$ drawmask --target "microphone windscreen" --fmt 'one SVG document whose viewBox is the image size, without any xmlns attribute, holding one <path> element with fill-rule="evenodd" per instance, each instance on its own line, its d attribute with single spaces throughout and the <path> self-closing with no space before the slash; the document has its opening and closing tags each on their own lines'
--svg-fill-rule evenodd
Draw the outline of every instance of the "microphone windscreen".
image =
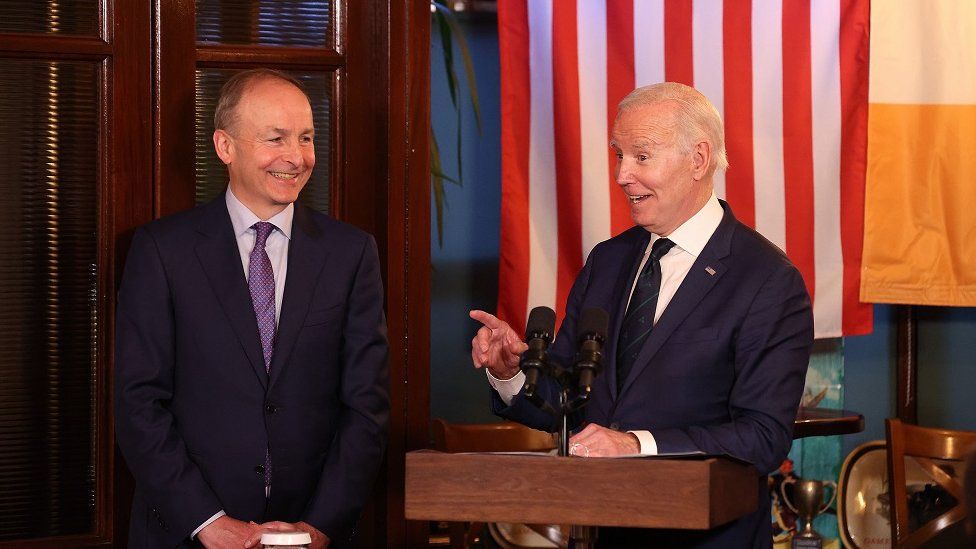
<svg viewBox="0 0 976 549">
<path fill-rule="evenodd" d="M 556 315 L 552 308 L 541 306 L 532 309 L 528 318 L 526 329 L 526 339 L 531 339 L 533 334 L 545 334 L 545 339 L 551 340 L 555 325 Z"/>
<path fill-rule="evenodd" d="M 609 319 L 608 313 L 604 310 L 599 308 L 589 308 L 582 311 L 577 329 L 577 333 L 581 339 L 594 335 L 601 340 L 605 340 L 608 329 Z"/>
</svg>

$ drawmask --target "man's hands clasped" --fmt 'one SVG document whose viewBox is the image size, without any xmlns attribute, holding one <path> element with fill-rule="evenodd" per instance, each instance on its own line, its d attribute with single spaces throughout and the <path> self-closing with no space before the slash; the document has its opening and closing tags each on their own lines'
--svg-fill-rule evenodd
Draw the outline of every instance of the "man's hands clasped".
<svg viewBox="0 0 976 549">
<path fill-rule="evenodd" d="M 208 549 L 246 549 L 258 546 L 263 533 L 271 531 L 301 531 L 308 532 L 311 537 L 310 549 L 323 549 L 329 546 L 330 540 L 325 534 L 305 522 L 289 523 L 276 521 L 259 524 L 252 522 L 245 522 L 226 516 L 222 516 L 201 530 L 196 538 Z"/>
</svg>

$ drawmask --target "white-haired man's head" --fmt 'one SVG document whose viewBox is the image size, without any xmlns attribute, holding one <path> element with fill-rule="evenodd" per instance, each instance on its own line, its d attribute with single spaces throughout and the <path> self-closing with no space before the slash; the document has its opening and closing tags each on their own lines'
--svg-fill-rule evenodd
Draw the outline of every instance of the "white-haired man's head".
<svg viewBox="0 0 976 549">
<path fill-rule="evenodd" d="M 724 126 L 719 112 L 703 94 L 690 86 L 673 82 L 664 82 L 637 88 L 627 95 L 618 105 L 617 117 L 623 112 L 658 103 L 673 103 L 676 108 L 674 112 L 676 120 L 678 144 L 688 151 L 698 142 L 706 140 L 711 144 L 712 154 L 710 172 L 728 169 L 728 163 L 724 135 Z"/>
</svg>

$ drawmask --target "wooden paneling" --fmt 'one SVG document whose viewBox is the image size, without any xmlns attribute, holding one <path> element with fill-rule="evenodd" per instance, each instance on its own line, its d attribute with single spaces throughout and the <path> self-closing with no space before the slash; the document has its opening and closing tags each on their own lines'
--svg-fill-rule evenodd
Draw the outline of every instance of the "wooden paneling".
<svg viewBox="0 0 976 549">
<path fill-rule="evenodd" d="M 0 56 L 39 59 L 90 60 L 99 65 L 101 77 L 98 135 L 97 318 L 96 337 L 97 345 L 93 392 L 94 402 L 95 494 L 95 524 L 91 534 L 0 543 L 0 547 L 117 547 L 127 528 L 128 509 L 122 514 L 118 512 L 118 502 L 131 499 L 131 480 L 116 451 L 112 413 L 112 374 L 114 349 L 115 291 L 134 228 L 152 219 L 152 162 L 153 140 L 150 130 L 152 117 L 150 87 L 151 47 L 150 6 L 140 2 L 105 2 L 101 9 L 103 16 L 101 38 L 10 34 L 0 36 Z"/>
<path fill-rule="evenodd" d="M 429 127 L 430 113 L 429 55 L 430 49 L 430 11 L 427 2 L 392 2 L 390 17 L 389 73 L 390 90 L 388 153 L 389 163 L 388 248 L 387 259 L 389 267 L 387 286 L 391 349 L 392 398 L 394 409 L 402 412 L 402 419 L 391 426 L 391 440 L 387 469 L 388 541 L 396 545 L 415 547 L 427 544 L 427 523 L 405 520 L 403 514 L 405 452 L 427 447 L 429 435 L 430 247 Z"/>
<path fill-rule="evenodd" d="M 154 147 L 154 178 L 152 183 L 154 191 L 156 218 L 191 208 L 194 204 L 194 143 L 195 59 L 196 45 L 194 0 L 154 0 L 153 51 L 155 65 L 153 72 L 153 99 L 152 112 Z"/>
<path fill-rule="evenodd" d="M 152 183 L 154 152 L 152 97 L 150 72 L 153 62 L 151 41 L 146 40 L 152 33 L 152 9 L 146 2 L 105 2 L 106 26 L 112 39 L 113 53 L 110 78 L 107 82 L 106 93 L 113 103 L 106 117 L 111 129 L 108 134 L 111 144 L 105 172 L 112 174 L 109 187 L 100 198 L 102 212 L 111 212 L 112 225 L 101 241 L 111 250 L 100 282 L 100 296 L 106 307 L 105 337 L 104 370 L 99 378 L 100 407 L 106 410 L 105 421 L 99 421 L 99 453 L 108 469 L 100 469 L 98 486 L 108 488 L 108 507 L 99 509 L 99 537 L 112 547 L 123 546 L 128 534 L 130 504 L 135 485 L 115 442 L 114 419 L 112 415 L 116 291 L 120 281 L 126 255 L 135 228 L 151 220 L 154 216 Z"/>
<path fill-rule="evenodd" d="M 222 45 L 208 45 L 198 45 L 196 56 L 198 66 L 214 66 L 231 67 L 238 64 L 248 67 L 256 65 L 270 67 L 288 69 L 305 69 L 320 70 L 344 66 L 345 62 L 344 56 L 334 51 L 308 48 L 285 47 Z"/>
</svg>

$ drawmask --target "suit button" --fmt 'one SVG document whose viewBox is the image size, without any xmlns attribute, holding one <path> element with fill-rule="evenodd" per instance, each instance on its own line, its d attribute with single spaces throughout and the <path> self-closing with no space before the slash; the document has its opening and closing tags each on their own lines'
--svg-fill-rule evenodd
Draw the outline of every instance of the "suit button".
<svg viewBox="0 0 976 549">
<path fill-rule="evenodd" d="M 265 408 L 266 413 L 268 414 L 272 414 L 276 413 L 277 409 L 276 405 L 271 404 L 267 404 Z"/>
<path fill-rule="evenodd" d="M 614 422 L 610 424 L 609 428 L 613 430 L 620 430 L 620 426 L 619 423 L 615 422 Z"/>
<path fill-rule="evenodd" d="M 264 465 L 256 465 L 253 471 L 259 475 L 264 475 L 265 471 L 265 469 Z"/>
</svg>

